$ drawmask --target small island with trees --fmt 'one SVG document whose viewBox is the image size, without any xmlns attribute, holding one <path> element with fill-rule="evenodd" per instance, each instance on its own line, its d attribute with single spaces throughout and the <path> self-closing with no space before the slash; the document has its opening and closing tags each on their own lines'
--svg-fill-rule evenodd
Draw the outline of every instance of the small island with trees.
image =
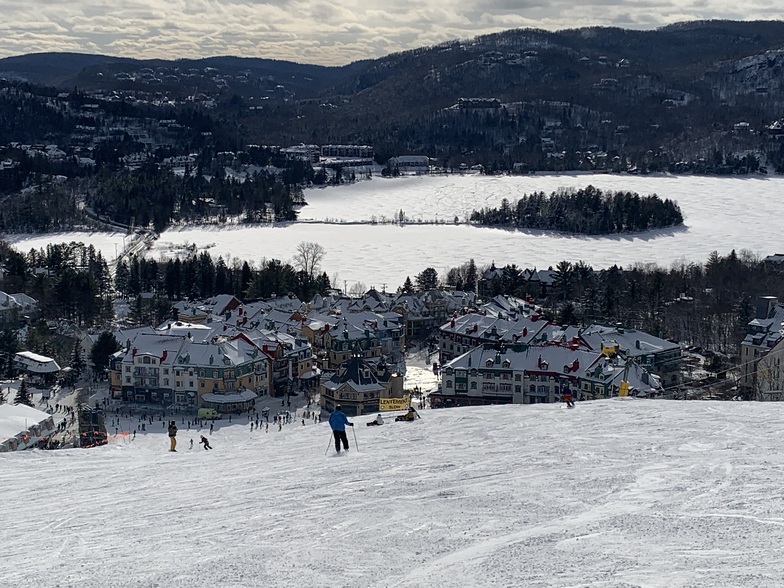
<svg viewBox="0 0 784 588">
<path fill-rule="evenodd" d="M 549 194 L 537 192 L 524 196 L 513 205 L 505 198 L 499 208 L 485 208 L 473 211 L 470 217 L 471 222 L 485 226 L 502 226 L 523 229 L 539 229 L 591 235 L 637 232 L 676 226 L 683 223 L 683 217 L 677 203 L 669 199 L 662 200 L 655 194 L 641 197 L 638 193 L 626 191 L 605 192 L 590 185 L 580 189 L 560 189 Z"/>
</svg>

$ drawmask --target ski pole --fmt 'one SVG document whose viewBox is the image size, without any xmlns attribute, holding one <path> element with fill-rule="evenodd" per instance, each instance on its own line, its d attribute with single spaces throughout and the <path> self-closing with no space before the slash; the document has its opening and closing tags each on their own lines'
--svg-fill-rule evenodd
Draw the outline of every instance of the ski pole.
<svg viewBox="0 0 784 588">
<path fill-rule="evenodd" d="M 328 443 L 327 448 L 325 452 L 325 457 L 329 451 L 330 446 L 332 442 L 332 435 L 330 435 L 330 439 Z"/>
<path fill-rule="evenodd" d="M 358 444 L 355 429 L 352 425 L 352 430 L 355 441 L 355 447 L 358 453 Z"/>
</svg>

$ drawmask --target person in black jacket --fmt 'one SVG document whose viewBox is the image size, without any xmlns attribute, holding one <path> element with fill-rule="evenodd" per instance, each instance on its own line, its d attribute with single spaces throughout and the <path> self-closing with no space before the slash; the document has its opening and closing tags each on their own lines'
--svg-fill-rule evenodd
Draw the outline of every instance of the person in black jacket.
<svg viewBox="0 0 784 588">
<path fill-rule="evenodd" d="M 209 440 L 203 435 L 201 435 L 200 445 L 201 444 L 203 444 L 205 450 L 208 450 L 213 448 L 209 445 Z"/>
</svg>

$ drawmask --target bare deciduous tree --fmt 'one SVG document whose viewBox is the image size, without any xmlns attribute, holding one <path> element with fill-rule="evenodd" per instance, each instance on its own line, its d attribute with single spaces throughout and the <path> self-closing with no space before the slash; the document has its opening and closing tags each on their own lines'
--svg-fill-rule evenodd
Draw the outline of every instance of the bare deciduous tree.
<svg viewBox="0 0 784 588">
<path fill-rule="evenodd" d="M 305 272 L 309 277 L 314 278 L 320 263 L 326 255 L 326 250 L 320 244 L 313 242 L 300 242 L 297 246 L 297 252 L 294 258 L 294 265 L 300 270 Z"/>
</svg>

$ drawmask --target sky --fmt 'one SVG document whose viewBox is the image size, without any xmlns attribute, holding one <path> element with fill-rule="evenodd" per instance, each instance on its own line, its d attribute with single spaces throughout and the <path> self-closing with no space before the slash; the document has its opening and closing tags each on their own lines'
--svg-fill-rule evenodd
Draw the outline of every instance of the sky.
<svg viewBox="0 0 784 588">
<path fill-rule="evenodd" d="M 207 250 L 215 261 L 220 256 L 230 263 L 246 261 L 258 267 L 263 258 L 292 262 L 299 242 L 318 242 L 327 251 L 321 265 L 336 287 L 348 291 L 373 287 L 393 291 L 430 266 L 443 278 L 450 267 L 458 267 L 473 258 L 478 266 L 515 264 L 521 268 L 547 269 L 561 261 L 585 261 L 597 269 L 653 263 L 665 268 L 682 263 L 705 263 L 712 250 L 727 256 L 733 249 L 761 257 L 782 252 L 780 225 L 784 210 L 784 178 L 777 176 L 733 177 L 591 174 L 574 173 L 515 176 L 458 175 L 381 178 L 335 187 L 305 190 L 307 205 L 301 209 L 300 222 L 275 226 L 233 225 L 172 227 L 163 232 L 146 255 L 154 259 L 170 258 L 183 251 L 183 245 L 194 245 L 199 252 Z M 463 223 L 473 209 L 498 206 L 504 197 L 514 202 L 526 193 L 542 191 L 549 193 L 563 187 L 582 188 L 590 184 L 605 191 L 631 190 L 643 196 L 651 194 L 677 201 L 684 216 L 684 226 L 627 235 L 579 236 L 547 231 L 519 231 L 472 226 Z M 6 239 L 22 252 L 45 247 L 48 242 L 80 241 L 93 244 L 111 261 L 122 248 L 122 233 L 62 233 L 46 235 L 5 235 Z M 383 224 L 402 210 L 409 221 L 406 225 Z"/>
<path fill-rule="evenodd" d="M 165 422 L 156 420 L 135 436 L 118 434 L 103 448 L 0 453 L 0 484 L 4 506 L 0 534 L 0 578 L 15 588 L 100 586 L 104 588 L 271 588 L 291 586 L 365 588 L 486 588 L 512 585 L 540 588 L 768 588 L 781 585 L 784 574 L 784 498 L 782 494 L 781 403 L 644 400 L 628 398 L 579 403 L 573 411 L 551 404 L 420 410 L 421 420 L 366 427 L 373 415 L 351 418 L 350 452 L 336 457 L 328 424 L 301 421 L 252 433 L 245 417 L 216 421 L 214 432 L 187 430 L 188 415 L 177 415 L 177 453 L 169 453 Z M 139 426 L 136 418 L 121 418 L 121 433 Z M 212 451 L 198 445 L 200 433 L 208 435 Z"/>
<path fill-rule="evenodd" d="M 0 0 L 0 57 L 37 52 L 64 51 L 141 58 L 188 58 L 227 55 L 268 58 L 335 66 L 400 51 L 515 28 L 535 27 L 551 30 L 599 25 L 649 30 L 670 23 L 703 19 L 764 20 L 784 18 L 784 7 L 766 0 L 751 0 L 741 3 L 730 0 L 447 0 L 432 2 L 405 0 L 166 0 L 111 0 Z"/>
</svg>

